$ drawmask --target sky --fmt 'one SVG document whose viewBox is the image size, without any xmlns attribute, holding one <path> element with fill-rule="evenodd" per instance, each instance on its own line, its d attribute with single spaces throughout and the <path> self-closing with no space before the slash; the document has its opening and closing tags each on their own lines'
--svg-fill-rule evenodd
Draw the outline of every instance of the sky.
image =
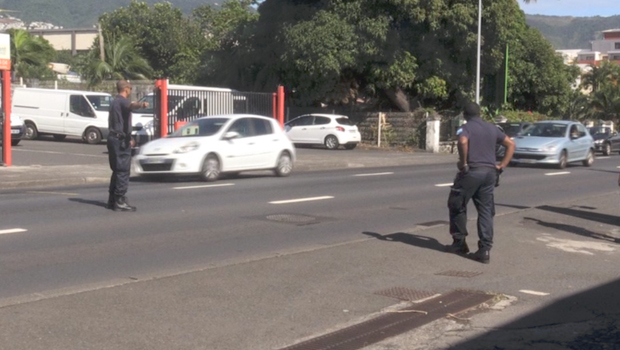
<svg viewBox="0 0 620 350">
<path fill-rule="evenodd" d="M 528 5 L 521 0 L 518 0 L 522 10 L 527 14 L 534 14 L 556 16 L 571 16 L 575 17 L 598 16 L 606 16 L 620 15 L 620 0 L 543 0 L 531 1 Z"/>
</svg>

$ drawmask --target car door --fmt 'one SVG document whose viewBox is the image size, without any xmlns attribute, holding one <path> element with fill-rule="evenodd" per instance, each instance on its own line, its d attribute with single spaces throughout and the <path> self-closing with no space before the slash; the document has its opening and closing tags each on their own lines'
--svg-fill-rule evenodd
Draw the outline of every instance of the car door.
<svg viewBox="0 0 620 350">
<path fill-rule="evenodd" d="M 67 135 L 80 136 L 83 134 L 87 126 L 93 123 L 94 119 L 96 119 L 96 115 L 89 102 L 86 97 L 80 94 L 71 94 L 69 98 L 69 111 L 66 115 L 63 121 L 63 134 Z"/>
<path fill-rule="evenodd" d="M 258 162 L 256 155 L 257 154 L 256 145 L 257 139 L 255 136 L 251 118 L 250 117 L 240 118 L 233 122 L 224 135 L 230 132 L 236 132 L 238 137 L 226 140 L 222 140 L 222 153 L 224 157 L 223 162 L 224 171 L 237 171 L 249 169 L 256 167 Z"/>
<path fill-rule="evenodd" d="M 297 118 L 291 121 L 286 125 L 285 129 L 290 140 L 294 143 L 310 143 L 310 137 L 308 128 L 312 125 L 314 117 L 310 115 L 305 115 Z"/>
<path fill-rule="evenodd" d="M 271 121 L 260 118 L 250 118 L 253 127 L 254 135 L 253 137 L 254 141 L 255 161 L 255 166 L 262 169 L 274 166 L 276 158 L 279 152 L 279 137 L 274 134 L 274 130 Z"/>
<path fill-rule="evenodd" d="M 309 137 L 311 143 L 319 144 L 323 144 L 326 136 L 335 132 L 334 128 L 331 124 L 331 119 L 327 117 L 319 116 L 315 116 L 314 120 L 312 125 L 308 127 L 308 131 Z"/>
<path fill-rule="evenodd" d="M 579 124 L 572 124 L 569 128 L 569 136 L 571 139 L 569 151 L 569 161 L 586 159 L 585 158 L 590 148 L 591 144 L 591 138 L 588 134 L 584 126 Z"/>
</svg>

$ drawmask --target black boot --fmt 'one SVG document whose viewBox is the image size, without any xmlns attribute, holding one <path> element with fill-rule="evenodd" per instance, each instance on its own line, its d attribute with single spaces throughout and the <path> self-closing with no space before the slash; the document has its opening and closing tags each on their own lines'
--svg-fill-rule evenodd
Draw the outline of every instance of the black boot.
<svg viewBox="0 0 620 350">
<path fill-rule="evenodd" d="M 480 247 L 477 252 L 474 253 L 469 255 L 471 259 L 472 259 L 481 263 L 485 264 L 489 264 L 490 262 L 490 249 L 485 247 Z"/>
<path fill-rule="evenodd" d="M 469 249 L 465 239 L 454 239 L 452 244 L 450 245 L 445 246 L 445 251 L 449 253 L 460 254 L 467 254 L 469 251 Z"/>
<path fill-rule="evenodd" d="M 105 207 L 107 208 L 105 209 L 114 209 L 114 202 L 115 204 L 114 196 L 111 194 L 110 194 L 107 202 Z"/>
<path fill-rule="evenodd" d="M 129 205 L 125 196 L 121 196 L 116 198 L 113 209 L 115 211 L 128 211 L 132 212 L 136 211 L 136 207 L 132 206 Z"/>
</svg>

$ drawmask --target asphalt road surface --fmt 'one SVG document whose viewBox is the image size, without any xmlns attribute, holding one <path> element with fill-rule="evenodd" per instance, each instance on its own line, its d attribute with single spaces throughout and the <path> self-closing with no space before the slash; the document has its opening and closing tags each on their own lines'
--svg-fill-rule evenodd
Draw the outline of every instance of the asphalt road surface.
<svg viewBox="0 0 620 350">
<path fill-rule="evenodd" d="M 212 184 L 182 179 L 163 181 L 131 181 L 129 195 L 130 204 L 138 206 L 137 213 L 117 213 L 103 208 L 107 198 L 107 185 L 41 190 L 20 190 L 0 194 L 0 256 L 2 261 L 0 299 L 43 293 L 50 290 L 79 290 L 87 285 L 113 285 L 117 281 L 165 276 L 234 261 L 244 261 L 318 246 L 349 242 L 366 238 L 363 232 L 398 232 L 447 220 L 446 198 L 455 172 L 453 164 L 364 169 L 354 169 L 297 173 L 288 178 L 275 178 L 268 172 L 223 179 Z M 525 208 L 592 197 L 607 193 L 610 186 L 598 186 L 616 182 L 619 156 L 597 158 L 593 167 L 571 166 L 564 170 L 521 166 L 507 170 L 496 193 L 497 216 Z M 84 157 L 101 162 L 103 146 L 82 145 Z M 56 143 L 62 147 L 76 146 L 74 142 Z M 32 142 L 37 147 L 48 147 L 46 142 Z M 518 239 L 506 235 L 502 239 Z M 306 150 L 310 152 L 325 152 L 321 150 Z M 449 243 L 447 232 L 445 242 Z"/>
</svg>

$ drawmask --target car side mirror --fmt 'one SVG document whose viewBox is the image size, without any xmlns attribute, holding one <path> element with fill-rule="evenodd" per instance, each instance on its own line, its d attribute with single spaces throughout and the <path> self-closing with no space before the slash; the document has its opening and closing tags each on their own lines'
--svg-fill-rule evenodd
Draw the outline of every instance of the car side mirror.
<svg viewBox="0 0 620 350">
<path fill-rule="evenodd" d="M 239 136 L 241 135 L 237 132 L 233 131 L 228 131 L 223 137 L 224 140 L 230 140 L 241 137 Z"/>
</svg>

